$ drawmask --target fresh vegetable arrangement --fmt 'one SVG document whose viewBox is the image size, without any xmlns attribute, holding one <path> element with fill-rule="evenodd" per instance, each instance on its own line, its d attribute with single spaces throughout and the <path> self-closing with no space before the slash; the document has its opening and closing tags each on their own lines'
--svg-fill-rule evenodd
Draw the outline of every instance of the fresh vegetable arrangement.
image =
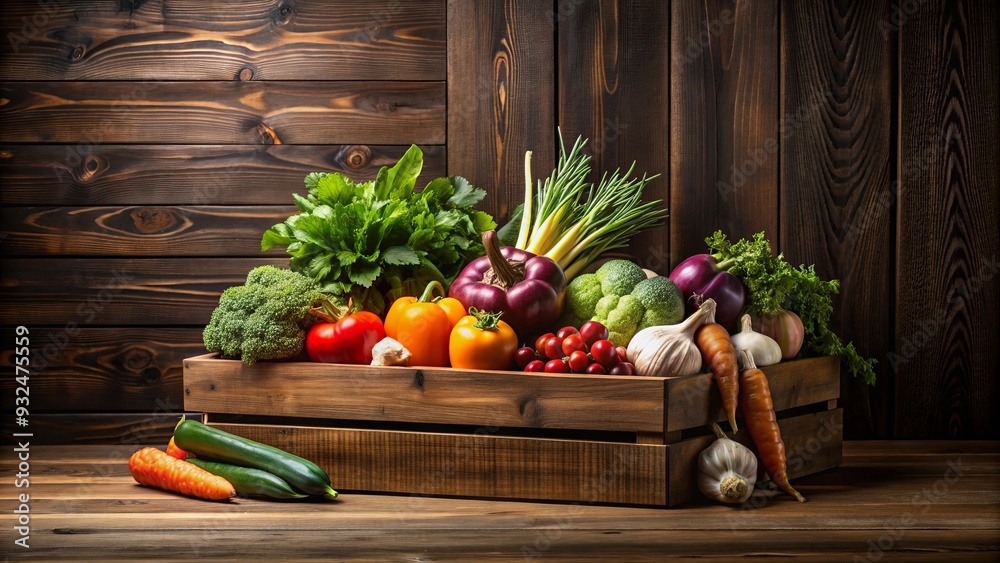
<svg viewBox="0 0 1000 563">
<path fill-rule="evenodd" d="M 705 240 L 721 268 L 739 278 L 746 287 L 748 296 L 747 313 L 756 316 L 778 315 L 787 310 L 794 311 L 801 320 L 804 330 L 803 348 L 814 355 L 838 356 L 850 372 L 870 384 L 875 382 L 874 360 L 861 357 L 852 343 L 844 344 L 829 326 L 833 308 L 831 295 L 839 291 L 839 281 L 822 281 L 815 272 L 815 266 L 793 267 L 785 261 L 782 253 L 772 257 L 771 246 L 762 233 L 757 233 L 752 240 L 742 239 L 732 244 L 720 230 Z"/>
<path fill-rule="evenodd" d="M 265 231 L 261 244 L 263 250 L 284 247 L 291 257 L 290 268 L 314 280 L 323 292 L 344 303 L 349 297 L 361 308 L 381 315 L 393 300 L 406 295 L 416 295 L 432 280 L 446 285 L 470 259 L 482 255 L 481 234 L 496 226 L 491 216 L 474 208 L 486 194 L 459 176 L 433 179 L 421 192 L 414 191 L 423 164 L 422 151 L 413 145 L 392 168 L 382 167 L 374 181 L 356 183 L 340 173 L 311 173 L 305 179 L 307 197 L 293 196 L 301 212 Z"/>
<path fill-rule="evenodd" d="M 489 215 L 474 208 L 486 193 L 460 177 L 439 178 L 415 190 L 423 158 L 416 146 L 370 182 L 357 183 L 338 173 L 314 173 L 306 177 L 307 197 L 294 196 L 300 212 L 263 233 L 262 249 L 284 247 L 291 256 L 290 270 L 269 266 L 252 269 L 244 285 L 225 290 L 204 334 L 206 348 L 248 363 L 306 356 L 313 362 L 382 366 L 449 367 L 466 370 L 517 370 L 535 378 L 551 374 L 684 377 L 711 371 L 729 427 L 735 432 L 739 414 L 759 453 L 761 464 L 780 488 L 803 501 L 788 481 L 784 449 L 766 377 L 758 368 L 805 355 L 837 355 L 854 374 L 873 381 L 872 361 L 861 358 L 851 343 L 845 344 L 828 328 L 837 281 L 821 281 L 812 267 L 791 267 L 762 236 L 730 243 L 720 231 L 705 240 L 712 252 L 683 259 L 667 278 L 632 261 L 602 254 L 625 246 L 635 233 L 662 222 L 667 215 L 661 201 L 643 202 L 641 193 L 653 177 L 632 178 L 633 169 L 604 175 L 598 184 L 588 182 L 590 157 L 583 153 L 586 141 L 578 138 L 568 152 L 562 143 L 558 164 L 547 179 L 533 182 L 530 151 L 525 158 L 525 202 L 500 232 Z M 169 465 L 173 473 L 204 470 L 229 484 L 206 480 L 202 490 L 184 489 L 184 493 L 221 496 L 224 492 L 289 499 L 312 495 L 337 496 L 325 471 L 300 457 L 183 419 L 166 451 L 184 466 Z M 708 497 L 727 503 L 745 502 L 755 485 L 757 460 L 753 452 L 729 439 L 715 426 L 718 439 L 699 460 L 699 487 Z M 137 459 L 137 479 L 178 490 L 179 484 L 149 476 L 168 464 L 149 452 Z"/>
</svg>

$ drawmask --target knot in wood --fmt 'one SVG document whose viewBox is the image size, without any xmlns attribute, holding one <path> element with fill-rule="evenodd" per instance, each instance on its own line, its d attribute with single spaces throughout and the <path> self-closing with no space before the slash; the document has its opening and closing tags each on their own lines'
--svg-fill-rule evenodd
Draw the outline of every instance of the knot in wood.
<svg viewBox="0 0 1000 563">
<path fill-rule="evenodd" d="M 149 349 L 142 347 L 134 347 L 127 350 L 122 357 L 122 366 L 124 370 L 133 373 L 143 372 L 143 376 L 145 376 L 144 371 L 149 369 L 154 360 L 155 354 Z"/>
<path fill-rule="evenodd" d="M 257 127 L 257 132 L 259 136 L 261 144 L 269 144 L 278 145 L 282 144 L 281 140 L 272 128 L 263 123 L 259 123 Z"/>
<path fill-rule="evenodd" d="M 85 48 L 82 46 L 76 46 L 71 53 L 70 59 L 74 62 L 78 61 L 82 59 L 85 53 Z"/>
<path fill-rule="evenodd" d="M 177 218 L 171 211 L 163 209 L 149 208 L 138 208 L 132 211 L 130 215 L 138 232 L 143 233 L 152 233 L 165 230 L 177 224 Z"/>
<path fill-rule="evenodd" d="M 284 25 L 289 22 L 294 12 L 294 6 L 288 2 L 283 2 L 278 5 L 275 15 L 275 20 L 278 25 Z"/>
<path fill-rule="evenodd" d="M 370 162 L 372 157 L 370 148 L 366 146 L 351 146 L 346 149 L 343 159 L 345 165 L 349 168 L 356 170 L 362 169 L 364 167 Z"/>
<path fill-rule="evenodd" d="M 244 67 L 239 71 L 238 76 L 239 81 L 251 81 L 254 76 L 254 72 L 252 68 L 248 67 Z"/>
<path fill-rule="evenodd" d="M 92 154 L 88 155 L 81 161 L 78 174 L 79 179 L 84 182 L 92 180 L 95 177 L 108 168 L 108 164 L 102 157 Z"/>
</svg>

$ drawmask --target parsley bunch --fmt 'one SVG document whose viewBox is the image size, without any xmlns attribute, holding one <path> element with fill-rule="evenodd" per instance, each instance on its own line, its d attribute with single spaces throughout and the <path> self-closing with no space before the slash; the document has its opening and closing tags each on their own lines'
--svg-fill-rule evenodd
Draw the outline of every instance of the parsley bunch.
<svg viewBox="0 0 1000 563">
<path fill-rule="evenodd" d="M 262 250 L 284 246 L 291 257 L 290 268 L 314 280 L 322 292 L 343 303 L 350 299 L 360 308 L 381 314 L 392 301 L 404 295 L 419 295 L 430 281 L 447 285 L 471 259 L 483 255 L 482 233 L 497 226 L 490 215 L 474 208 L 485 197 L 485 191 L 458 176 L 434 179 L 421 191 L 415 191 L 416 180 L 422 168 L 422 152 L 414 144 L 393 167 L 383 167 L 373 181 L 357 183 L 339 173 L 311 173 L 305 179 L 308 196 L 292 195 L 301 212 L 265 231 L 261 244 Z"/>
<path fill-rule="evenodd" d="M 838 280 L 824 281 L 816 274 L 814 265 L 794 267 L 785 261 L 782 253 L 772 257 L 771 247 L 763 232 L 755 234 L 752 240 L 741 239 L 732 244 L 721 231 L 717 231 L 705 240 L 718 262 L 718 267 L 736 275 L 748 290 L 747 312 L 754 316 L 775 314 L 784 309 L 794 311 L 802 321 L 804 329 L 804 349 L 814 354 L 838 356 L 853 375 L 863 378 L 866 383 L 874 385 L 875 375 L 873 368 L 876 360 L 861 357 L 852 342 L 846 344 L 828 327 L 833 308 L 831 296 L 839 291 Z"/>
</svg>

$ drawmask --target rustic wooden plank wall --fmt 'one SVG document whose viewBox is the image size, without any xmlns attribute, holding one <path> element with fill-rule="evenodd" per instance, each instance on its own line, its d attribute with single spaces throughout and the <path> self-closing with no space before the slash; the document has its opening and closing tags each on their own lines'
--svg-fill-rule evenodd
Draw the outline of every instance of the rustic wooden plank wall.
<svg viewBox="0 0 1000 563">
<path fill-rule="evenodd" d="M 181 359 L 203 352 L 200 334 L 223 288 L 241 282 L 250 268 L 261 263 L 287 263 L 280 252 L 260 253 L 261 231 L 289 214 L 292 192 L 301 192 L 303 175 L 315 170 L 339 170 L 358 177 L 373 177 L 380 166 L 395 161 L 412 142 L 425 150 L 425 179 L 445 174 L 446 2 L 228 0 L 208 4 L 191 0 L 54 2 L 11 0 L 0 5 L 0 153 L 2 242 L 0 315 L 5 343 L 13 343 L 13 325 L 29 325 L 35 354 L 30 411 L 41 441 L 126 439 L 164 434 L 165 412 L 182 412 Z M 3 345 L 3 412 L 13 407 L 11 346 Z"/>
<path fill-rule="evenodd" d="M 1000 437 L 998 374 L 1000 367 L 1000 236 L 1000 57 L 998 8 L 975 0 L 754 0 L 516 0 L 407 2 L 228 0 L 210 6 L 191 0 L 36 2 L 9 0 L 0 7 L 0 157 L 0 260 L 3 390 L 10 390 L 12 326 L 30 324 L 43 366 L 32 407 L 41 428 L 71 425 L 57 440 L 111 440 L 116 433 L 163 432 L 161 412 L 182 405 L 179 359 L 200 352 L 200 331 L 221 289 L 238 282 L 256 263 L 283 263 L 281 253 L 259 253 L 259 232 L 289 212 L 290 197 L 308 171 L 330 168 L 367 178 L 415 142 L 425 151 L 425 176 L 463 174 L 490 191 L 486 206 L 502 222 L 523 196 L 523 151 L 534 151 L 535 177 L 545 177 L 556 159 L 556 124 L 568 140 L 585 135 L 600 170 L 629 166 L 661 176 L 650 183 L 648 197 L 668 201 L 671 223 L 636 239 L 629 252 L 646 266 L 662 271 L 704 248 L 703 238 L 718 228 L 737 238 L 762 230 L 792 262 L 815 263 L 821 275 L 843 280 L 834 320 L 837 330 L 879 361 L 877 386 L 865 387 L 845 374 L 842 392 L 847 437 Z"/>
</svg>

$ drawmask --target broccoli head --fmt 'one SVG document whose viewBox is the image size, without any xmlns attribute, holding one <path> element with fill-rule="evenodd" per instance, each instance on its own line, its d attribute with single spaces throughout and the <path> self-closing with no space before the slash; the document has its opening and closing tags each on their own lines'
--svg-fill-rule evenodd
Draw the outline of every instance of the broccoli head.
<svg viewBox="0 0 1000 563">
<path fill-rule="evenodd" d="M 630 293 L 639 282 L 647 278 L 645 271 L 638 265 L 628 260 L 616 259 L 605 263 L 594 273 L 600 282 L 603 294 L 625 295 Z"/>
<path fill-rule="evenodd" d="M 595 274 L 583 274 L 574 278 L 567 287 L 563 325 L 577 326 L 589 320 L 594 316 L 597 304 L 600 299 L 604 295 L 601 289 L 601 284 Z"/>
<path fill-rule="evenodd" d="M 218 352 L 227 357 L 239 357 L 249 366 L 259 360 L 290 358 L 302 352 L 306 331 L 317 319 L 308 312 L 323 295 L 312 280 L 296 272 L 268 265 L 256 268 L 249 273 L 245 285 L 227 288 L 220 297 L 220 301 L 203 333 L 204 344 L 209 351 Z"/>
<path fill-rule="evenodd" d="M 593 274 L 583 274 L 573 279 L 567 287 L 565 314 L 563 318 L 566 325 L 578 326 L 589 319 L 603 323 L 608 328 L 612 342 L 625 347 L 637 331 L 651 326 L 672 325 L 683 320 L 685 312 L 683 297 L 675 284 L 668 278 L 659 276 L 647 279 L 646 272 L 637 265 L 626 260 L 610 260 L 604 264 Z"/>
<path fill-rule="evenodd" d="M 622 296 L 612 294 L 603 296 L 599 301 L 593 319 L 603 324 L 609 330 L 609 340 L 618 345 L 626 346 L 637 331 L 644 314 L 645 310 L 638 298 L 631 294 Z"/>
<path fill-rule="evenodd" d="M 645 310 L 639 325 L 638 330 L 653 326 L 673 325 L 683 321 L 685 314 L 685 306 L 682 294 L 674 282 L 666 277 L 658 276 L 641 281 L 636 285 L 631 294 L 637 298 Z"/>
</svg>

